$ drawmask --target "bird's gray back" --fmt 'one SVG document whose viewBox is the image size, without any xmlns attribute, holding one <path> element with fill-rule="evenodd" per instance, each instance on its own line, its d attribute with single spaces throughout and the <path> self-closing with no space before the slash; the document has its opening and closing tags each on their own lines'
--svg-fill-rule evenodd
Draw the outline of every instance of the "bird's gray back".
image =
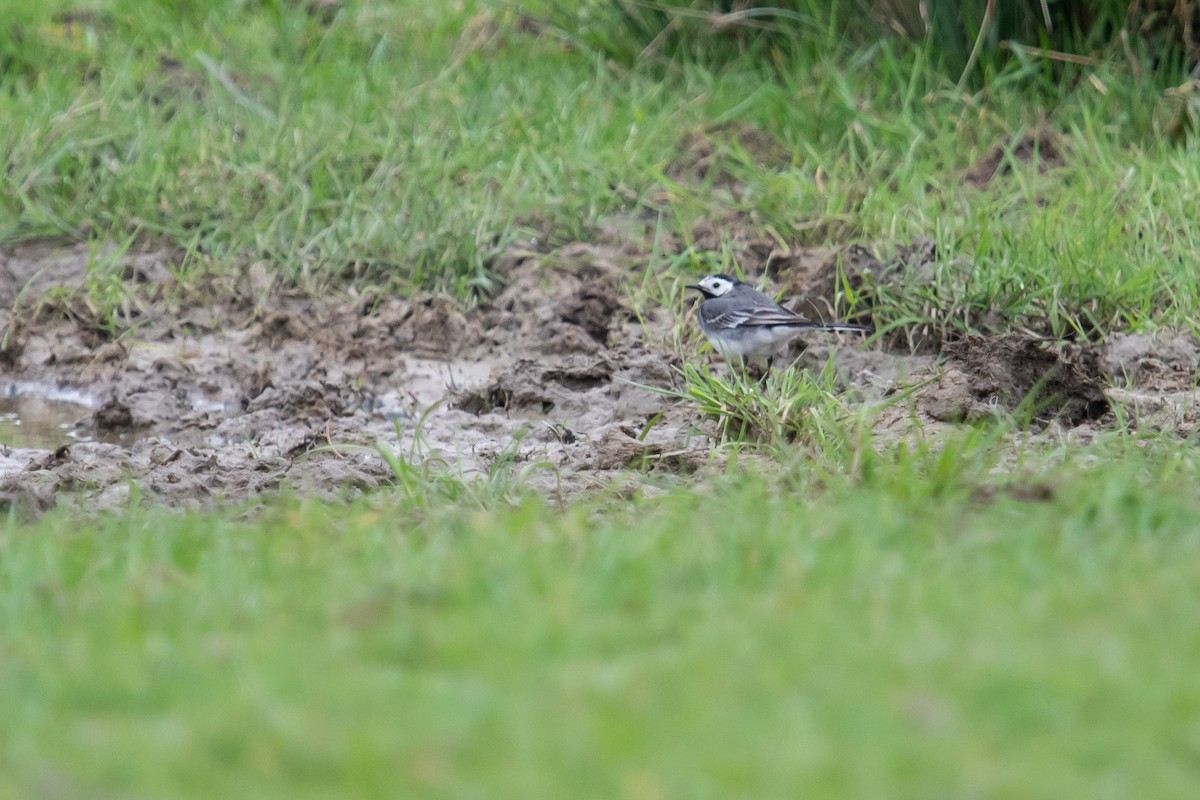
<svg viewBox="0 0 1200 800">
<path fill-rule="evenodd" d="M 736 298 L 740 304 L 748 304 L 757 307 L 774 308 L 782 308 L 774 300 L 762 292 L 758 291 L 748 284 L 742 283 L 734 287 L 726 296 Z"/>
<path fill-rule="evenodd" d="M 736 285 L 727 293 L 718 297 L 704 299 L 699 305 L 699 318 L 703 328 L 731 329 L 747 325 L 752 326 L 787 325 L 804 321 L 799 316 L 781 306 L 766 295 L 745 283 Z"/>
</svg>

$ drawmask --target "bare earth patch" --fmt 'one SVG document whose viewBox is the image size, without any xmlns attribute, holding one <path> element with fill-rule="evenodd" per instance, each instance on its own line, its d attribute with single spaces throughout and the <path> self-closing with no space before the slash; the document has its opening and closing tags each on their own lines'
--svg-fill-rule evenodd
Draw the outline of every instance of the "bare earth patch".
<svg viewBox="0 0 1200 800">
<path fill-rule="evenodd" d="M 685 473 L 700 469 L 712 459 L 713 426 L 696 411 L 652 389 L 678 389 L 677 325 L 692 334 L 688 305 L 633 315 L 623 284 L 645 260 L 625 247 L 576 243 L 547 254 L 511 250 L 494 264 L 509 283 L 498 296 L 469 310 L 442 296 L 403 299 L 374 293 L 313 297 L 274 290 L 251 270 L 240 287 L 211 301 L 170 306 L 162 289 L 172 279 L 160 254 L 132 253 L 120 257 L 124 277 L 153 287 L 154 308 L 116 340 L 68 300 L 41 302 L 46 290 L 81 285 L 90 260 L 86 249 L 31 246 L 0 252 L 0 293 L 17 312 L 0 311 L 0 400 L 35 396 L 50 404 L 70 400 L 57 440 L 31 442 L 8 436 L 0 447 L 0 504 L 42 510 L 64 501 L 98 509 L 120 507 L 135 492 L 175 505 L 202 506 L 284 489 L 339 497 L 392 484 L 396 475 L 381 452 L 467 479 L 523 471 L 527 485 L 562 498 L 606 486 L 631 469 Z M 946 343 L 939 357 L 910 354 L 895 336 L 882 349 L 863 349 L 816 337 L 799 356 L 801 365 L 818 369 L 832 355 L 843 385 L 863 402 L 894 401 L 878 420 L 881 436 L 935 430 L 1028 406 L 1033 419 L 1083 431 L 1124 419 L 1188 434 L 1196 421 L 1194 379 L 1200 348 L 1190 335 L 1115 336 L 1103 346 L 1065 346 L 1013 333 Z M 757 264 L 789 291 L 797 309 L 825 317 L 836 301 L 835 272 L 845 281 L 886 270 L 867 251 L 763 251 Z"/>
<path fill-rule="evenodd" d="M 0 447 L 0 500 L 46 509 L 71 491 L 90 507 L 113 507 L 126 501 L 132 485 L 169 503 L 199 505 L 285 487 L 308 492 L 337 493 L 375 488 L 395 479 L 379 448 L 470 478 L 537 463 L 529 481 L 550 491 L 571 494 L 607 484 L 616 470 L 658 463 L 639 456 L 669 453 L 707 458 L 711 444 L 693 418 L 647 387 L 672 388 L 675 358 L 664 345 L 673 322 L 669 313 L 635 322 L 620 288 L 629 258 L 617 251 L 573 244 L 547 258 L 516 252 L 505 266 L 509 286 L 491 301 L 466 311 L 442 296 L 407 300 L 375 294 L 317 298 L 274 292 L 161 311 L 115 341 L 104 337 L 81 315 L 54 310 L 21 314 L 20 326 L 5 316 L 4 374 L 0 394 L 70 387 L 83 402 L 71 436 L 36 447 Z M 4 259 L 11 294 L 33 296 L 48 286 L 78 286 L 87 255 L 70 249 L 8 253 Z M 640 431 L 662 414 L 643 439 Z"/>
</svg>

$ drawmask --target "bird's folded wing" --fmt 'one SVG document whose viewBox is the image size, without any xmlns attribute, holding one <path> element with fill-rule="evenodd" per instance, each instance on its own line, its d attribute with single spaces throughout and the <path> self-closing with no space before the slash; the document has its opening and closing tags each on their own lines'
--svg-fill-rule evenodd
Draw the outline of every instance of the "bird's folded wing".
<svg viewBox="0 0 1200 800">
<path fill-rule="evenodd" d="M 781 307 L 756 306 L 751 308 L 726 311 L 708 321 L 708 326 L 719 329 L 732 329 L 748 327 L 791 326 L 808 326 L 813 324 L 802 317 Z"/>
</svg>

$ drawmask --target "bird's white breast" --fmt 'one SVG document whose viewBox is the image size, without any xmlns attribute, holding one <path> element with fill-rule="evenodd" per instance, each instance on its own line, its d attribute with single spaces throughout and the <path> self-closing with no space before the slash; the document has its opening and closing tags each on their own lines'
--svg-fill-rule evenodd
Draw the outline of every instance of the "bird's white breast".
<svg viewBox="0 0 1200 800">
<path fill-rule="evenodd" d="M 751 359 L 766 358 L 782 351 L 790 341 L 798 336 L 801 331 L 795 328 L 781 327 L 751 327 L 724 332 L 724 337 L 707 332 L 709 340 L 717 351 L 725 358 L 734 358 Z"/>
</svg>

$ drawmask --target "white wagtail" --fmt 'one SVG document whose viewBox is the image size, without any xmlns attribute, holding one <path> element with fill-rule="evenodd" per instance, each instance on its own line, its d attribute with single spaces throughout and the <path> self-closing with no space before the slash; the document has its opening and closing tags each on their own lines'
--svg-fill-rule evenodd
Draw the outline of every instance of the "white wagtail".
<svg viewBox="0 0 1200 800">
<path fill-rule="evenodd" d="M 723 274 L 707 276 L 697 284 L 686 286 L 703 294 L 697 313 L 701 329 L 717 351 L 726 359 L 765 361 L 769 371 L 775 356 L 781 353 L 803 330 L 818 330 L 870 332 L 871 327 L 846 323 L 826 323 L 810 321 L 783 307 L 748 284 Z"/>
</svg>

